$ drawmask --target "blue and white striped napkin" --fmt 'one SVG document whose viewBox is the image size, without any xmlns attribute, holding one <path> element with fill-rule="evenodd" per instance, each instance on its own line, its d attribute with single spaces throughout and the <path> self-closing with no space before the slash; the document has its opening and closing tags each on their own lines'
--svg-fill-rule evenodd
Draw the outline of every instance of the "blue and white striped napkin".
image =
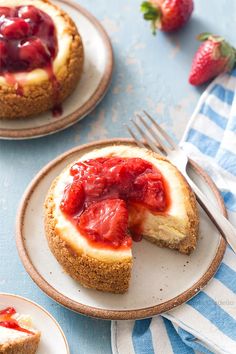
<svg viewBox="0 0 236 354">
<path fill-rule="evenodd" d="M 112 344 L 113 354 L 158 354 L 225 353 L 236 354 L 236 256 L 228 247 L 223 261 L 216 275 L 204 290 L 185 304 L 169 312 L 151 319 L 132 321 L 112 321 Z M 202 95 L 190 121 L 182 140 L 181 145 L 190 156 L 204 168 L 213 179 L 222 193 L 228 213 L 230 221 L 236 225 L 236 70 L 230 74 L 221 75 L 213 81 Z"/>
</svg>

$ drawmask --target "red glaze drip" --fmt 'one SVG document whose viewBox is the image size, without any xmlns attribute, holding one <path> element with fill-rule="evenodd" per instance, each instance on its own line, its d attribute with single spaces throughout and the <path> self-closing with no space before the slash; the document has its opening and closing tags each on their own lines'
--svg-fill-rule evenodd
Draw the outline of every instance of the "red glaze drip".
<svg viewBox="0 0 236 354">
<path fill-rule="evenodd" d="M 10 316 L 15 314 L 16 312 L 16 310 L 12 307 L 8 307 L 0 311 L 0 316 L 5 315 L 10 315 Z"/>
<path fill-rule="evenodd" d="M 98 245 L 115 248 L 131 246 L 131 240 L 128 232 L 128 211 L 132 216 L 132 224 L 129 225 L 133 240 L 138 241 L 142 240 L 142 224 L 145 217 L 145 210 L 148 209 L 154 213 L 162 213 L 166 211 L 170 203 L 167 184 L 159 171 L 151 163 L 139 158 L 126 158 L 113 157 L 109 158 L 99 158 L 77 163 L 71 167 L 70 173 L 73 177 L 73 182 L 66 186 L 60 206 L 61 210 L 76 226 L 83 235 L 91 242 Z"/>
<path fill-rule="evenodd" d="M 54 99 L 55 104 L 52 110 L 53 116 L 55 117 L 59 117 L 61 116 L 63 112 L 61 104 L 59 104 L 57 103 L 59 98 L 60 86 L 60 85 L 53 71 L 52 65 L 47 66 L 45 69 L 52 84 L 53 89 Z"/>
<path fill-rule="evenodd" d="M 63 109 L 61 104 L 58 104 L 54 106 L 52 112 L 54 117 L 56 118 L 61 116 L 63 112 Z"/>
<path fill-rule="evenodd" d="M 0 326 L 7 328 L 12 329 L 29 334 L 34 334 L 34 332 L 32 332 L 20 326 L 17 320 L 11 317 L 15 314 L 16 314 L 16 310 L 12 307 L 8 307 L 0 311 Z"/>
<path fill-rule="evenodd" d="M 23 85 L 19 83 L 16 79 L 14 74 L 9 73 L 5 73 L 4 76 L 7 82 L 15 88 L 16 92 L 19 96 L 23 96 L 24 95 L 24 91 L 22 86 Z"/>
<path fill-rule="evenodd" d="M 17 94 L 24 95 L 22 82 L 16 82 L 15 73 L 22 73 L 29 72 L 35 69 L 40 68 L 45 69 L 52 84 L 54 95 L 55 106 L 57 106 L 59 91 L 59 84 L 53 72 L 53 63 L 58 51 L 58 46 L 56 29 L 52 18 L 43 11 L 31 5 L 16 7 L 0 7 L 0 75 L 4 75 L 8 83 L 12 84 L 16 89 Z"/>
</svg>

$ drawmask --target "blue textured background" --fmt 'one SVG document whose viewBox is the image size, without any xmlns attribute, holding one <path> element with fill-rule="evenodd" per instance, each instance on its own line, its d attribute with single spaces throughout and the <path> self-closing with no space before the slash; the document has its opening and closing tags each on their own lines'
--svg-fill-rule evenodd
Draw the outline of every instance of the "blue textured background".
<svg viewBox="0 0 236 354">
<path fill-rule="evenodd" d="M 190 86 L 187 80 L 193 54 L 198 45 L 194 38 L 199 32 L 208 31 L 223 35 L 235 45 L 236 11 L 236 0 L 195 0 L 195 9 L 193 17 L 187 26 L 176 34 L 166 35 L 159 32 L 155 38 L 150 33 L 148 24 L 143 21 L 139 11 L 139 1 L 80 0 L 80 3 L 94 14 L 102 23 L 107 30 L 111 38 L 114 50 L 115 60 L 115 68 L 112 84 L 108 93 L 96 110 L 78 124 L 64 131 L 51 136 L 30 141 L 0 141 L 0 184 L 1 188 L 0 203 L 0 291 L 15 293 L 29 298 L 37 302 L 51 312 L 61 325 L 68 339 L 72 354 L 91 353 L 111 353 L 110 338 L 110 322 L 87 318 L 74 313 L 62 307 L 50 299 L 33 283 L 21 264 L 16 250 L 14 228 L 17 207 L 21 197 L 27 185 L 35 174 L 49 161 L 70 148 L 80 144 L 103 138 L 128 136 L 123 125 L 135 112 L 145 108 L 152 114 L 156 115 L 163 126 L 178 140 L 181 136 L 203 88 L 199 89 Z"/>
</svg>

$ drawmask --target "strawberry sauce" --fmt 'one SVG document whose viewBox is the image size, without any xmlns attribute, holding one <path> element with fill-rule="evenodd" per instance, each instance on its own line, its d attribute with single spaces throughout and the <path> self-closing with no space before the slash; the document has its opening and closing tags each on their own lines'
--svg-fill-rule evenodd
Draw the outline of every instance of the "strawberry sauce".
<svg viewBox="0 0 236 354">
<path fill-rule="evenodd" d="M 168 187 L 159 170 L 150 163 L 140 158 L 129 158 L 111 157 L 109 158 L 99 158 L 76 163 L 70 168 L 70 173 L 73 178 L 73 182 L 65 187 L 64 194 L 60 206 L 61 210 L 87 239 L 94 245 L 101 247 L 105 246 L 114 248 L 127 247 L 131 247 L 132 242 L 131 235 L 134 241 L 142 240 L 142 223 L 145 216 L 146 209 L 153 213 L 162 213 L 166 211 L 169 205 L 170 201 L 167 191 Z M 132 217 L 132 224 L 128 225 L 128 219 L 129 213 Z"/>
<path fill-rule="evenodd" d="M 16 310 L 12 307 L 8 307 L 3 310 L 0 311 L 0 326 L 3 327 L 16 330 L 22 332 L 24 332 L 28 334 L 34 334 L 34 333 L 20 326 L 17 320 L 12 317 L 12 316 L 16 314 Z"/>
<path fill-rule="evenodd" d="M 17 82 L 14 74 L 28 72 L 40 68 L 46 71 L 53 88 L 55 105 L 57 105 L 57 100 L 60 87 L 53 72 L 53 63 L 58 51 L 58 46 L 56 29 L 53 21 L 51 17 L 43 11 L 33 6 L 28 5 L 16 7 L 0 7 L 0 75 L 3 75 L 8 83 L 14 86 L 18 95 L 24 95 L 22 82 Z"/>
</svg>

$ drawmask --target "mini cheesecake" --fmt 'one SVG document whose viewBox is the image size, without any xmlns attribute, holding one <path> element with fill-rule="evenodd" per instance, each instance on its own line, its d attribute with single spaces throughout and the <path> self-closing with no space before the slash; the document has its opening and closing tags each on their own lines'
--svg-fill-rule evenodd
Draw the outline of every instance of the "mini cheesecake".
<svg viewBox="0 0 236 354">
<path fill-rule="evenodd" d="M 40 332 L 34 328 L 31 317 L 27 315 L 22 315 L 16 312 L 15 308 L 10 307 L 0 310 L 0 354 L 32 354 L 36 353 L 39 344 L 40 338 Z"/>
<path fill-rule="evenodd" d="M 71 18 L 61 9 L 47 0 L 0 0 L 0 118 L 5 119 L 12 119 L 30 116 L 52 109 L 55 115 L 60 113 L 61 109 L 61 104 L 73 91 L 82 73 L 84 57 L 82 41 L 77 29 Z"/>
<path fill-rule="evenodd" d="M 189 254 L 195 249 L 197 241 L 199 220 L 195 197 L 186 181 L 177 169 L 166 159 L 146 149 L 124 145 L 110 146 L 92 151 L 83 156 L 65 169 L 53 182 L 47 196 L 45 204 L 45 231 L 51 251 L 70 276 L 79 281 L 82 285 L 104 291 L 123 293 L 128 289 L 132 266 L 132 241 L 139 241 L 143 238 L 161 247 L 166 247 L 177 250 L 184 254 Z"/>
</svg>

